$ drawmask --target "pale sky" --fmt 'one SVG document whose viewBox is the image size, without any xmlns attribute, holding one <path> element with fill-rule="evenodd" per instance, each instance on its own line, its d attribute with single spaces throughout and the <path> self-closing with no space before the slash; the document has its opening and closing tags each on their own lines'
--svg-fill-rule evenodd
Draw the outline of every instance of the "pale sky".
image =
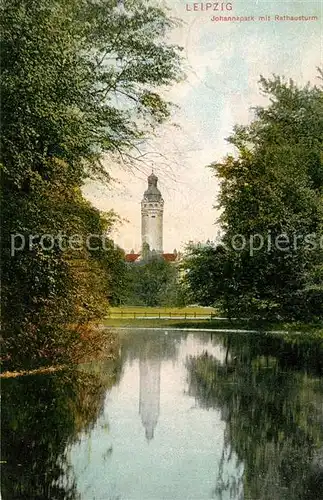
<svg viewBox="0 0 323 500">
<path fill-rule="evenodd" d="M 87 184 L 84 189 L 85 195 L 101 211 L 113 209 L 126 221 L 117 227 L 113 234 L 114 241 L 127 251 L 139 251 L 141 243 L 140 222 L 140 203 L 152 165 L 159 178 L 159 186 L 164 199 L 164 252 L 170 252 L 175 248 L 182 249 L 188 241 L 203 241 L 216 238 L 218 229 L 215 223 L 219 213 L 213 208 L 219 185 L 206 165 L 214 161 L 219 161 L 233 149 L 224 139 L 229 136 L 234 124 L 246 124 L 252 117 L 251 106 L 267 103 L 258 88 L 259 74 L 268 77 L 273 73 L 294 79 L 298 84 L 315 83 L 317 74 L 316 67 L 322 65 L 323 46 L 322 29 L 323 1 L 298 0 L 232 0 L 232 11 L 212 12 L 186 11 L 186 3 L 192 9 L 193 2 L 181 0 L 168 0 L 167 4 L 171 9 L 171 15 L 181 18 L 185 24 L 172 34 L 172 41 L 184 47 L 186 79 L 168 90 L 166 97 L 178 106 L 170 122 L 159 129 L 156 138 L 146 145 L 146 150 L 152 153 L 147 162 L 132 172 L 124 170 L 118 166 L 108 169 L 115 180 L 108 188 L 93 182 Z M 318 21 L 258 21 L 258 16 L 276 16 L 318 16 Z M 255 21 L 237 22 L 211 22 L 212 16 L 255 16 Z"/>
</svg>

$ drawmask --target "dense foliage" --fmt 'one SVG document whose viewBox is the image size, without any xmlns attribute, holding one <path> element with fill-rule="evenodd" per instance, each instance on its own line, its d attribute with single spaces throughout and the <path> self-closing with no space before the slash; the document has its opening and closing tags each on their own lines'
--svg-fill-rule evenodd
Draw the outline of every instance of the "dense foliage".
<svg viewBox="0 0 323 500">
<path fill-rule="evenodd" d="M 185 281 L 194 297 L 203 304 L 220 303 L 229 315 L 244 315 L 261 318 L 282 318 L 307 320 L 323 316 L 323 158 L 322 153 L 323 131 L 323 93 L 321 88 L 308 86 L 299 89 L 291 80 L 288 84 L 278 77 L 268 80 L 261 78 L 262 91 L 270 98 L 270 106 L 255 108 L 256 118 L 249 126 L 236 126 L 229 141 L 237 150 L 237 157 L 227 156 L 222 164 L 216 163 L 210 165 L 220 182 L 219 206 L 222 210 L 221 220 L 223 233 L 221 243 L 189 246 L 185 263 Z"/>
<path fill-rule="evenodd" d="M 104 215 L 90 205 L 82 196 L 82 185 L 89 176 L 109 182 L 109 161 L 131 162 L 141 143 L 170 114 L 170 104 L 163 99 L 157 89 L 180 78 L 178 47 L 165 43 L 165 35 L 175 24 L 162 9 L 142 0 L 130 0 L 116 8 L 116 1 L 6 0 L 1 4 L 2 130 L 1 145 L 2 193 L 2 280 L 5 351 L 13 359 L 16 352 L 28 348 L 28 355 L 44 357 L 44 347 L 64 351 L 70 338 L 63 337 L 57 325 L 81 323 L 101 317 L 109 302 L 116 302 L 122 288 L 125 269 L 123 253 L 107 238 L 115 217 L 112 213 Z M 88 235 L 105 235 L 104 239 L 96 238 L 94 251 L 85 243 Z"/>
<path fill-rule="evenodd" d="M 125 302 L 130 305 L 161 306 L 179 306 L 184 305 L 184 297 L 178 281 L 178 269 L 176 264 L 168 262 L 158 255 L 151 255 L 151 256 L 137 263 L 132 263 L 128 265 L 126 276 L 127 276 L 127 285 L 125 293 Z"/>
</svg>

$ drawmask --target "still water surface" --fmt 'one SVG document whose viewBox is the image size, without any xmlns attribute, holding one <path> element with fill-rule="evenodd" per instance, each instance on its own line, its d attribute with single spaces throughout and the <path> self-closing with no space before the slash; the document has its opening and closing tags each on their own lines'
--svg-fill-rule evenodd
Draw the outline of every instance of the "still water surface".
<svg viewBox="0 0 323 500">
<path fill-rule="evenodd" d="M 280 340 L 270 340 L 261 335 L 193 333 L 182 331 L 120 331 L 120 355 L 117 361 L 103 361 L 48 375 L 23 377 L 3 381 L 3 440 L 2 500 L 25 499 L 138 500 L 196 500 L 211 499 L 290 500 L 323 499 L 323 406 L 322 351 L 317 347 L 291 345 Z"/>
</svg>

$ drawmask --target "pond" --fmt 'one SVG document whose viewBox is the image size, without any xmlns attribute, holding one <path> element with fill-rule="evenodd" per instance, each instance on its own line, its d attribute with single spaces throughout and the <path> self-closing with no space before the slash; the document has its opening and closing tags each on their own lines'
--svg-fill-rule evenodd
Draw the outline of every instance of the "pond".
<svg viewBox="0 0 323 500">
<path fill-rule="evenodd" d="M 205 331 L 196 332 L 163 330 L 128 330 L 119 332 L 119 357 L 116 361 L 106 360 L 49 374 L 19 377 L 2 381 L 2 420 L 2 500 L 26 499 L 137 500 L 201 500 L 205 499 L 300 500 L 323 498 L 323 404 L 322 347 L 316 345 L 292 343 L 260 334 L 211 334 Z"/>
</svg>

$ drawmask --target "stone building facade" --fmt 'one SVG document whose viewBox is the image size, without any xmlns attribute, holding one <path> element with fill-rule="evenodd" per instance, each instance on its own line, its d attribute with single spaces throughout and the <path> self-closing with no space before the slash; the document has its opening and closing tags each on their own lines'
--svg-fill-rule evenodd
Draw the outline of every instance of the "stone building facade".
<svg viewBox="0 0 323 500">
<path fill-rule="evenodd" d="M 153 172 L 148 177 L 148 187 L 144 192 L 141 204 L 141 249 L 138 254 L 133 250 L 124 256 L 127 263 L 136 263 L 145 262 L 150 257 L 155 255 L 159 256 L 168 262 L 175 263 L 180 260 L 180 254 L 175 250 L 171 253 L 164 253 L 163 248 L 163 224 L 164 202 L 162 195 L 157 186 L 158 178 Z"/>
</svg>

